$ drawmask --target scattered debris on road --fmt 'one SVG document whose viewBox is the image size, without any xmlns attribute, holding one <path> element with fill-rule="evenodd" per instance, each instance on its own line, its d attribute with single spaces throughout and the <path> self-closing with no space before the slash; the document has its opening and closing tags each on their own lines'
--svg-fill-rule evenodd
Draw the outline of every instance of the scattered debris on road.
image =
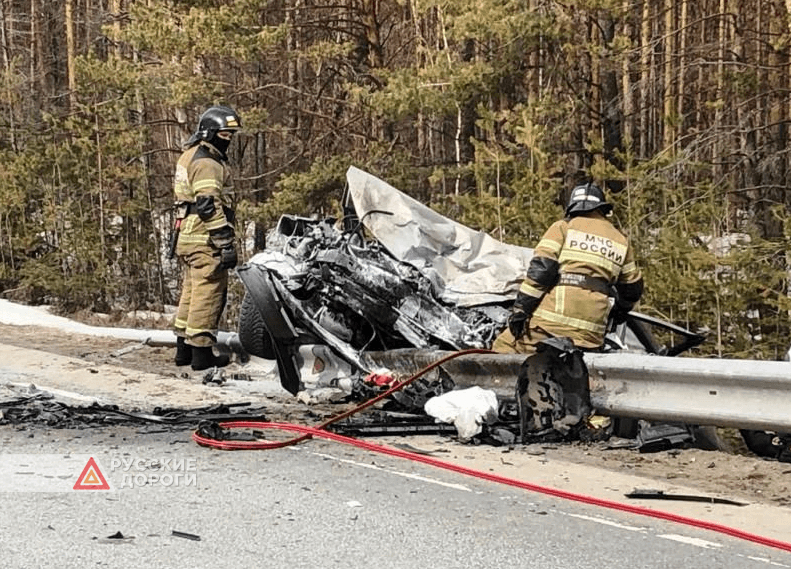
<svg viewBox="0 0 791 569">
<path fill-rule="evenodd" d="M 625 494 L 626 498 L 677 501 L 700 502 L 718 504 L 722 504 L 740 506 L 745 506 L 748 504 L 728 499 L 699 495 L 675 494 L 667 493 L 663 490 L 651 489 L 636 489 L 630 493 Z"/>
<path fill-rule="evenodd" d="M 71 405 L 55 399 L 52 395 L 45 392 L 38 392 L 29 396 L 0 401 L 0 425 L 42 425 L 61 428 L 80 428 L 93 426 L 126 425 L 146 423 L 154 423 L 162 425 L 194 425 L 203 420 L 213 420 L 218 421 L 244 419 L 266 420 L 267 410 L 263 407 L 252 407 L 250 403 L 220 404 L 190 409 L 164 408 L 156 407 L 149 413 L 124 411 L 113 405 L 101 405 L 97 403 L 83 406 Z"/>
<path fill-rule="evenodd" d="M 175 530 L 172 530 L 172 536 L 186 539 L 194 541 L 201 541 L 201 537 L 197 535 L 189 533 L 179 531 Z"/>
</svg>

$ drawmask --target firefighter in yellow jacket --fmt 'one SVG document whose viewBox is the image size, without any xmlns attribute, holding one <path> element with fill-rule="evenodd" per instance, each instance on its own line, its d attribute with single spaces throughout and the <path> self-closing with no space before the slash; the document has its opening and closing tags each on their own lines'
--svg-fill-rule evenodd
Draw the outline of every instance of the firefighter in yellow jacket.
<svg viewBox="0 0 791 569">
<path fill-rule="evenodd" d="M 643 291 L 642 275 L 636 264 L 633 250 L 627 238 L 611 224 L 607 217 L 613 206 L 606 202 L 602 190 L 592 183 L 573 188 L 565 213 L 565 218 L 554 223 L 546 232 L 536 247 L 526 277 L 520 287 L 507 328 L 495 340 L 492 349 L 504 353 L 533 353 L 538 342 L 553 337 L 569 337 L 579 349 L 592 350 L 602 348 L 609 316 L 619 324 L 639 300 Z"/>
<path fill-rule="evenodd" d="M 229 356 L 213 354 L 212 346 L 216 343 L 219 320 L 226 303 L 229 270 L 237 265 L 233 211 L 230 206 L 231 175 L 227 163 L 226 153 L 234 133 L 241 128 L 240 118 L 233 109 L 223 106 L 212 106 L 205 111 L 200 118 L 197 130 L 185 144 L 186 149 L 177 162 L 174 184 L 177 213 L 176 218 L 178 233 L 175 250 L 184 267 L 181 296 L 173 327 L 177 336 L 176 365 L 190 365 L 195 370 L 203 370 L 214 366 L 223 367 L 229 363 Z"/>
</svg>

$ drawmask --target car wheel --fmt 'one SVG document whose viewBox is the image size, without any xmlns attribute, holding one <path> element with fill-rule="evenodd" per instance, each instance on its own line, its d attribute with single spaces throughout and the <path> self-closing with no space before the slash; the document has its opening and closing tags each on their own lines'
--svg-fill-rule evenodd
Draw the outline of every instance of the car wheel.
<svg viewBox="0 0 791 569">
<path fill-rule="evenodd" d="M 249 354 L 271 360 L 276 359 L 276 354 L 273 347 L 271 335 L 265 325 L 263 317 L 258 309 L 249 293 L 245 292 L 242 302 L 240 312 L 238 329 L 239 339 L 242 346 Z"/>
</svg>

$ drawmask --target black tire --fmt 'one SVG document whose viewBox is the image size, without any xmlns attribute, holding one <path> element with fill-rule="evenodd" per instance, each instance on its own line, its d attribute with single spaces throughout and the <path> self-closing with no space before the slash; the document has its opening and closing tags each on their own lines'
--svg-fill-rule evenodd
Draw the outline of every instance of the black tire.
<svg viewBox="0 0 791 569">
<path fill-rule="evenodd" d="M 782 446 L 778 446 L 774 444 L 778 438 L 776 434 L 767 431 L 751 430 L 739 430 L 745 442 L 748 449 L 758 456 L 768 458 L 777 458 L 782 450 Z"/>
<path fill-rule="evenodd" d="M 245 292 L 240 311 L 238 331 L 240 342 L 242 346 L 249 354 L 266 359 L 272 360 L 276 359 L 276 354 L 273 347 L 271 334 L 265 325 L 263 317 L 258 309 L 249 293 Z"/>
<path fill-rule="evenodd" d="M 615 417 L 612 419 L 613 423 L 613 436 L 628 439 L 636 439 L 639 429 L 638 419 L 623 417 Z"/>
</svg>

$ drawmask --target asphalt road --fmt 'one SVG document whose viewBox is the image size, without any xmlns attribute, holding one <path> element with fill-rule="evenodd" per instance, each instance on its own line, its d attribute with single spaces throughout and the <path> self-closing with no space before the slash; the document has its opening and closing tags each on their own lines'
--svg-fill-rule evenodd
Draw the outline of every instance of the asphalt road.
<svg viewBox="0 0 791 569">
<path fill-rule="evenodd" d="M 310 441 L 297 447 L 270 451 L 215 451 L 193 444 L 189 431 L 162 432 L 124 427 L 57 431 L 1 427 L 2 454 L 31 453 L 55 456 L 91 454 L 115 489 L 49 493 L 20 490 L 0 492 L 0 565 L 9 568 L 163 567 L 370 568 L 434 568 L 533 567 L 545 569 L 694 567 L 698 569 L 791 567 L 791 554 L 711 532 L 552 498 L 399 459 L 379 455 L 325 441 Z M 124 471 L 109 465 L 136 464 L 126 472 L 136 477 L 150 474 L 142 467 L 166 463 L 192 465 L 195 485 L 157 484 L 121 488 Z M 173 530 L 201 537 L 199 541 L 173 535 Z M 120 531 L 125 539 L 106 539 Z"/>
</svg>

